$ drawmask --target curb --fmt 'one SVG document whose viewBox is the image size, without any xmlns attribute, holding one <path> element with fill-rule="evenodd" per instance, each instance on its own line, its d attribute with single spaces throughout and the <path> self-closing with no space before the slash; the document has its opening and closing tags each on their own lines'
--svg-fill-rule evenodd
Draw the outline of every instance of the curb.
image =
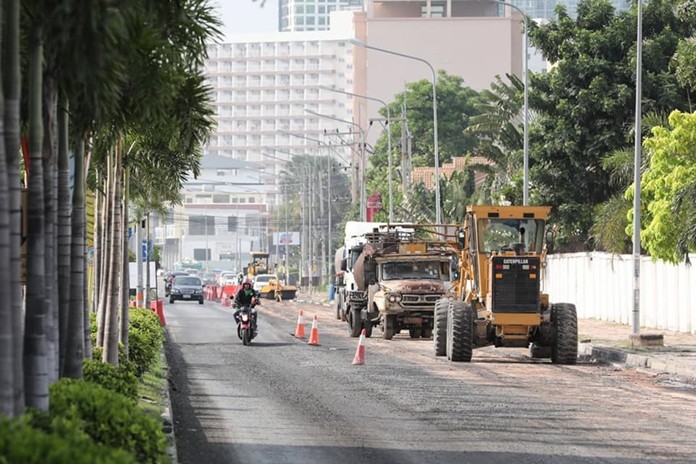
<svg viewBox="0 0 696 464">
<path fill-rule="evenodd" d="M 161 355 L 164 363 L 164 367 L 166 384 L 164 390 L 163 401 L 164 399 L 163 410 L 161 415 L 162 421 L 162 429 L 167 439 L 167 454 L 170 459 L 171 464 L 178 464 L 178 458 L 174 428 L 174 424 L 169 385 L 169 366 L 167 362 L 164 346 Z"/>
<path fill-rule="evenodd" d="M 580 344 L 578 353 L 589 357 L 600 362 L 623 364 L 627 366 L 639 368 L 646 368 L 659 372 L 666 373 L 688 377 L 696 379 L 696 367 L 685 364 L 673 359 L 660 359 L 647 355 L 630 353 L 623 350 L 609 347 L 600 347 L 587 344 Z"/>
</svg>

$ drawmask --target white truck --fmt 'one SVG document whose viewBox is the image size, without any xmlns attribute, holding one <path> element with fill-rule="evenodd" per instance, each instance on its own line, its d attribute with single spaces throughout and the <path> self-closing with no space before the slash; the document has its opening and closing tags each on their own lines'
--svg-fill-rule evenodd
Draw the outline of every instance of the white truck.
<svg viewBox="0 0 696 464">
<path fill-rule="evenodd" d="M 345 228 L 344 244 L 336 251 L 335 258 L 336 280 L 336 291 L 335 295 L 336 307 L 336 318 L 348 322 L 350 335 L 358 338 L 364 325 L 363 321 L 358 317 L 367 304 L 367 292 L 359 289 L 356 283 L 353 268 L 367 241 L 366 236 L 372 233 L 378 232 L 380 227 L 386 225 L 386 223 L 347 221 Z M 371 335 L 371 324 L 368 329 Z"/>
</svg>

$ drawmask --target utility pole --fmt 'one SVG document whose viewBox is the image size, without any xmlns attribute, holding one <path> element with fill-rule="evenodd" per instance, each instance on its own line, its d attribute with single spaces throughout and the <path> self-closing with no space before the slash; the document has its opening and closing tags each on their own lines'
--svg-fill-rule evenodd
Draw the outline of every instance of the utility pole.
<svg viewBox="0 0 696 464">
<path fill-rule="evenodd" d="M 137 307 L 143 307 L 143 271 L 142 242 L 143 244 L 142 224 L 143 220 L 141 219 L 137 221 L 135 226 L 136 232 L 136 239 L 135 237 L 136 249 L 137 281 L 136 297 Z"/>
<path fill-rule="evenodd" d="M 146 279 L 145 298 L 145 302 L 146 308 L 150 308 L 150 265 L 149 267 L 150 257 L 150 214 L 148 213 L 146 217 Z"/>
</svg>

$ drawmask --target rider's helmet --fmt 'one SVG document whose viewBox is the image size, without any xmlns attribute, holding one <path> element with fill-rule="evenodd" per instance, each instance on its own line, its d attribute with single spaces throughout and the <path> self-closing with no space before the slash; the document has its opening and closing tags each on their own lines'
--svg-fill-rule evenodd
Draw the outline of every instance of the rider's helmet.
<svg viewBox="0 0 696 464">
<path fill-rule="evenodd" d="M 247 284 L 251 287 L 252 285 L 252 280 L 248 277 L 244 279 L 242 283 L 243 286 Z"/>
</svg>

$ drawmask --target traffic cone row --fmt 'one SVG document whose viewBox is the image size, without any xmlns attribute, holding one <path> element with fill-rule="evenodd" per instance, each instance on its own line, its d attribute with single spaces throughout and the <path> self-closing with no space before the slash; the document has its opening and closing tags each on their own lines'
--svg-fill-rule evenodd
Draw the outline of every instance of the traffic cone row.
<svg viewBox="0 0 696 464">
<path fill-rule="evenodd" d="M 363 329 L 360 336 L 358 345 L 352 364 L 355 365 L 365 365 L 366 331 L 367 330 Z M 319 340 L 318 323 L 318 319 L 317 315 L 314 315 L 311 328 L 308 345 L 320 346 Z M 301 309 L 298 318 L 296 330 L 294 336 L 301 339 L 305 337 L 304 318 L 304 313 Z"/>
</svg>

